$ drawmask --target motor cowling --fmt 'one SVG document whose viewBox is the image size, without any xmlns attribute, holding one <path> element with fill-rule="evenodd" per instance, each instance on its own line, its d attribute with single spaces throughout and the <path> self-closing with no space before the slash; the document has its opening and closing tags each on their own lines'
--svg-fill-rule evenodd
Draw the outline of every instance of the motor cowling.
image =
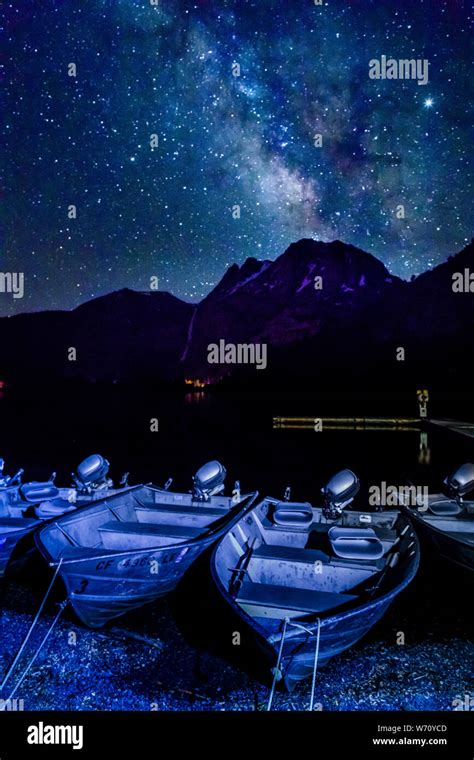
<svg viewBox="0 0 474 760">
<path fill-rule="evenodd" d="M 0 488 L 6 488 L 21 485 L 21 480 L 24 470 L 20 469 L 16 472 L 14 476 L 10 476 L 6 475 L 4 471 L 5 463 L 4 459 L 0 457 Z"/>
<path fill-rule="evenodd" d="M 4 474 L 4 470 L 5 462 L 3 458 L 0 458 L 0 488 L 5 487 L 6 487 L 10 479 L 9 476 L 8 476 Z"/>
<path fill-rule="evenodd" d="M 227 473 L 225 467 L 216 460 L 212 460 L 201 467 L 193 477 L 193 497 L 202 500 L 208 500 L 211 496 L 223 491 L 225 478 Z"/>
<path fill-rule="evenodd" d="M 445 479 L 444 483 L 451 497 L 459 501 L 470 492 L 474 490 L 474 464 L 466 463 L 461 466 L 453 473 Z"/>
<path fill-rule="evenodd" d="M 323 508 L 323 512 L 326 518 L 333 519 L 337 519 L 345 508 L 351 503 L 358 492 L 360 487 L 360 482 L 356 475 L 349 469 L 344 469 L 334 475 L 322 489 L 322 493 L 324 498 Z"/>
<path fill-rule="evenodd" d="M 107 476 L 109 471 L 110 463 L 99 454 L 91 454 L 82 461 L 73 476 L 75 484 L 81 489 L 89 489 L 97 488 L 101 486 L 108 485 Z"/>
</svg>

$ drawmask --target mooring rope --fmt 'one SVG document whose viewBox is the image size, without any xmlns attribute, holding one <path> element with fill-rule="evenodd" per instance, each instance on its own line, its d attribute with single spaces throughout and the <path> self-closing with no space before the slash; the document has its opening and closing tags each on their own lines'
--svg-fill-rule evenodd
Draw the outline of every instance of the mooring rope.
<svg viewBox="0 0 474 760">
<path fill-rule="evenodd" d="M 36 625 L 53 586 L 60 569 L 63 560 L 61 557 L 48 588 L 44 596 L 39 608 L 21 645 L 0 686 L 0 694 L 3 690 L 3 689 L 15 667 Z"/>
<path fill-rule="evenodd" d="M 269 699 L 267 709 L 268 712 L 271 708 L 277 680 L 279 675 L 281 676 L 280 666 L 287 625 L 304 631 L 314 637 L 314 631 L 301 624 L 290 621 L 289 618 L 284 618 L 284 624 L 276 666 L 273 670 L 274 675 Z M 314 703 L 314 698 L 320 643 L 320 629 L 321 623 L 320 618 L 317 618 L 317 624 L 316 643 L 311 687 L 310 700 L 308 711 L 313 711 Z"/>
<path fill-rule="evenodd" d="M 31 659 L 27 667 L 24 671 L 21 677 L 8 697 L 0 708 L 0 711 L 4 711 L 6 707 L 10 702 L 23 682 L 35 661 L 54 628 L 59 618 L 69 601 L 69 597 L 67 599 L 60 603 L 59 609 L 52 623 L 44 637 L 40 645 Z"/>
<path fill-rule="evenodd" d="M 312 684 L 311 689 L 310 700 L 309 711 L 313 711 L 314 697 L 314 693 L 315 689 L 317 668 L 319 655 L 320 633 L 320 618 L 317 618 L 318 627 L 317 630 L 317 637 L 316 644 L 314 661 L 313 670 Z"/>
<path fill-rule="evenodd" d="M 272 704 L 274 694 L 277 680 L 279 675 L 281 676 L 280 667 L 283 649 L 284 641 L 286 633 L 287 625 L 289 621 L 289 617 L 285 617 L 279 651 L 276 665 L 273 671 L 273 680 L 271 690 L 267 707 L 267 711 L 270 711 Z"/>
</svg>

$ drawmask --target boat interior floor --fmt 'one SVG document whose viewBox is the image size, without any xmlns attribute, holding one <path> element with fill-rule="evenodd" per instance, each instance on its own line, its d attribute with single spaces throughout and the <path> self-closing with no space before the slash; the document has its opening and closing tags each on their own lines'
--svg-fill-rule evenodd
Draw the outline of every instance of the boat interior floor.
<svg viewBox="0 0 474 760">
<path fill-rule="evenodd" d="M 206 502 L 199 502 L 184 494 L 159 494 L 155 491 L 151 497 L 145 498 L 141 495 L 128 494 L 122 498 L 103 502 L 99 505 L 75 514 L 70 519 L 55 525 L 61 531 L 56 533 L 56 541 L 62 541 L 61 556 L 78 556 L 81 548 L 85 554 L 98 550 L 115 551 L 138 550 L 148 548 L 158 548 L 187 542 L 198 537 L 219 524 L 221 520 L 227 516 L 232 505 L 230 497 L 212 497 Z"/>
<path fill-rule="evenodd" d="M 337 556 L 329 529 L 332 525 L 317 519 L 308 527 L 283 527 L 272 522 L 271 511 L 259 513 L 257 508 L 227 536 L 228 591 L 244 611 L 271 630 L 277 620 L 299 618 L 331 611 L 355 602 L 375 582 L 374 577 L 386 567 L 388 554 L 392 560 L 393 548 L 399 541 L 398 533 L 394 526 L 399 516 L 397 512 L 379 520 L 381 525 L 371 524 L 368 530 L 362 529 L 355 519 L 353 528 L 349 525 L 342 529 L 360 548 L 360 556 L 349 558 Z M 367 541 L 367 537 L 381 545 L 381 556 L 371 559 Z"/>
</svg>

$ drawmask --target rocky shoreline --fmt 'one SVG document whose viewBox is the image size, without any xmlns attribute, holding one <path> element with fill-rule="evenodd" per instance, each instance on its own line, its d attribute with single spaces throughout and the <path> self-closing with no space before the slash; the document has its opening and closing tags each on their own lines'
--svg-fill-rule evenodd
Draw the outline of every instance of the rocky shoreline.
<svg viewBox="0 0 474 760">
<path fill-rule="evenodd" d="M 123 617 L 105 629 L 91 630 L 84 627 L 68 612 L 61 618 L 16 695 L 24 710 L 240 711 L 265 710 L 269 694 L 269 680 L 257 673 L 257 662 L 251 662 L 255 655 L 244 652 L 239 657 L 219 651 L 218 638 L 228 634 L 212 627 L 210 636 L 203 628 L 204 606 L 201 619 L 189 602 L 189 593 L 177 594 Z M 473 582 L 469 577 L 461 584 L 456 570 L 446 566 L 435 568 L 424 568 L 412 586 L 394 605 L 385 617 L 364 640 L 319 671 L 316 684 L 315 701 L 317 709 L 332 711 L 351 710 L 440 710 L 469 709 L 473 692 L 470 664 L 474 650 L 464 603 L 473 595 L 466 585 Z M 5 673 L 27 631 L 41 598 L 40 588 L 22 580 L 2 583 L 0 619 L 0 673 Z M 273 710 L 307 710 L 309 697 L 309 683 L 302 683 L 290 694 L 278 691 L 273 704 Z M 57 601 L 47 605 L 27 650 L 30 657 L 52 622 L 57 609 Z M 6 697 L 27 663 L 27 653 L 1 696 Z M 261 671 L 268 676 L 268 666 Z"/>
</svg>

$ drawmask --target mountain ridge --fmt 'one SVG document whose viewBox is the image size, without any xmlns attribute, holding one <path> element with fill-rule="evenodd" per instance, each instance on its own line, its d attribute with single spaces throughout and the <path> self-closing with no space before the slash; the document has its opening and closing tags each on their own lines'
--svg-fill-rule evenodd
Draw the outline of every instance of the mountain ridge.
<svg viewBox="0 0 474 760">
<path fill-rule="evenodd" d="M 472 243 L 444 262 L 408 281 L 391 274 L 385 265 L 372 254 L 338 240 L 327 243 L 306 238 L 292 244 L 274 261 L 249 257 L 242 265 L 232 264 L 211 292 L 197 304 L 185 301 L 167 291 L 137 291 L 126 287 L 83 303 L 73 309 L 26 313 L 0 319 L 0 376 L 18 378 L 34 368 L 46 377 L 112 382 L 183 382 L 185 377 L 196 377 L 213 384 L 234 375 L 249 377 L 256 368 L 210 365 L 207 360 L 208 346 L 221 340 L 231 344 L 265 342 L 269 349 L 269 373 L 256 373 L 291 380 L 292 369 L 297 366 L 299 374 L 320 378 L 324 370 L 330 374 L 332 366 L 358 371 L 358 364 L 368 373 L 381 362 L 390 368 L 396 345 L 406 345 L 413 370 L 434 364 L 437 349 L 452 353 L 457 345 L 472 345 L 473 297 L 451 291 L 452 272 L 474 265 L 474 247 Z M 76 361 L 67 360 L 68 349 L 76 349 Z"/>
</svg>

